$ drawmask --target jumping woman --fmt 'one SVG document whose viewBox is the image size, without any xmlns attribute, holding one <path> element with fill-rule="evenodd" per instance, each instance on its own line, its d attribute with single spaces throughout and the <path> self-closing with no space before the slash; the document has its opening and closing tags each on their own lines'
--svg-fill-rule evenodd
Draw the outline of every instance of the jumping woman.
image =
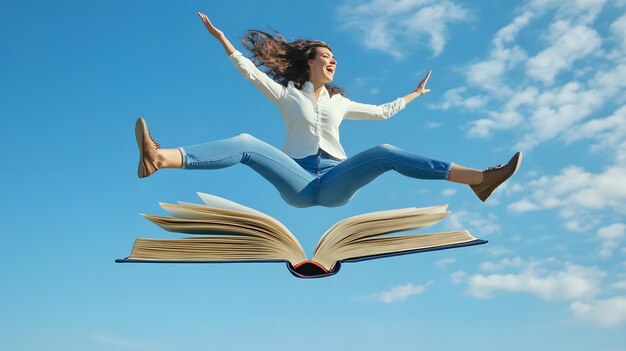
<svg viewBox="0 0 626 351">
<path fill-rule="evenodd" d="M 430 71 L 412 92 L 391 102 L 376 106 L 354 102 L 344 97 L 341 89 L 330 85 L 336 72 L 337 64 L 329 45 L 321 41 L 303 39 L 287 42 L 279 33 L 275 36 L 257 30 L 247 31 L 241 43 L 251 52 L 254 60 L 268 69 L 267 73 L 261 72 L 253 62 L 238 52 L 223 33 L 213 25 L 206 15 L 198 13 L 206 28 L 221 44 L 237 70 L 279 108 L 287 134 L 286 140 L 280 150 L 248 134 L 202 144 L 169 149 L 162 148 L 151 136 L 144 119 L 137 119 L 135 131 L 140 153 L 138 172 L 140 178 L 149 176 L 161 168 L 218 169 L 241 163 L 248 166 L 272 183 L 286 202 L 295 207 L 323 206 L 334 207 L 346 204 L 357 191 L 383 173 L 392 170 L 409 177 L 420 179 L 439 179 L 469 185 L 480 200 L 485 201 L 497 187 L 514 174 L 521 163 L 521 152 L 516 153 L 506 165 L 495 166 L 483 171 L 416 155 L 387 144 L 377 146 L 348 158 L 340 144 L 339 127 L 343 120 L 378 120 L 390 118 L 419 96 L 429 93 L 426 84 L 430 76 Z"/>
</svg>

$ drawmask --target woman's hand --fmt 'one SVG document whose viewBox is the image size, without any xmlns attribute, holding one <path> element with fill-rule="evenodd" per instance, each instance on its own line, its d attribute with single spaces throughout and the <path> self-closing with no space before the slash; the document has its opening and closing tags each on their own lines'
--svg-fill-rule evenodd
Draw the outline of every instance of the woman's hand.
<svg viewBox="0 0 626 351">
<path fill-rule="evenodd" d="M 418 85 L 416 89 L 410 93 L 404 96 L 405 103 L 408 104 L 413 101 L 416 97 L 426 94 L 430 92 L 430 90 L 425 87 L 431 74 L 431 73 L 430 69 L 427 74 L 423 79 Z"/>
<path fill-rule="evenodd" d="M 214 26 L 206 15 L 200 12 L 196 12 L 196 14 L 200 17 L 210 34 L 219 39 L 219 38 L 223 37 L 223 32 Z"/>
<path fill-rule="evenodd" d="M 206 15 L 200 12 L 195 12 L 200 18 L 211 35 L 213 35 L 222 45 L 229 56 L 235 52 L 236 50 L 234 47 L 226 37 L 223 32 L 215 27 L 211 22 Z"/>
<path fill-rule="evenodd" d="M 422 95 L 426 94 L 430 92 L 430 89 L 426 89 L 425 87 L 428 80 L 431 74 L 431 73 L 430 69 L 427 74 L 424 78 L 418 85 L 415 91 L 420 95 Z"/>
</svg>

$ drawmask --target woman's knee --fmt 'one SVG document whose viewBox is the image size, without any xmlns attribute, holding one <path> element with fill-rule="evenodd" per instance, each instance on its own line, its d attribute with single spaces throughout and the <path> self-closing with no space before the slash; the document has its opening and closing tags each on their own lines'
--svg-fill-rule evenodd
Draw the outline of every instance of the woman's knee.
<svg viewBox="0 0 626 351">
<path fill-rule="evenodd" d="M 385 152 L 394 151 L 398 149 L 398 148 L 393 145 L 389 144 L 380 144 L 375 147 L 375 149 Z"/>
<path fill-rule="evenodd" d="M 396 153 L 402 149 L 400 149 L 390 144 L 380 144 L 370 149 L 370 153 L 371 152 L 375 155 L 382 158 L 386 158 L 390 155 L 396 154 Z"/>
<path fill-rule="evenodd" d="M 293 193 L 280 193 L 281 198 L 287 203 L 292 206 L 298 208 L 304 208 L 311 207 L 317 205 L 316 203 L 311 200 L 310 196 L 304 196 L 303 194 Z"/>
<path fill-rule="evenodd" d="M 242 133 L 238 135 L 233 138 L 238 139 L 241 141 L 244 142 L 254 143 L 259 141 L 259 139 L 258 139 L 252 135 L 247 133 Z"/>
<path fill-rule="evenodd" d="M 354 196 L 355 192 L 349 194 L 341 193 L 336 191 L 332 192 L 325 191 L 321 191 L 317 198 L 316 204 L 320 206 L 327 207 L 337 207 L 342 206 L 348 203 L 353 196 Z"/>
<path fill-rule="evenodd" d="M 250 134 L 246 133 L 243 133 L 231 138 L 238 143 L 240 148 L 244 151 L 251 151 L 258 150 L 266 144 L 259 139 Z"/>
</svg>

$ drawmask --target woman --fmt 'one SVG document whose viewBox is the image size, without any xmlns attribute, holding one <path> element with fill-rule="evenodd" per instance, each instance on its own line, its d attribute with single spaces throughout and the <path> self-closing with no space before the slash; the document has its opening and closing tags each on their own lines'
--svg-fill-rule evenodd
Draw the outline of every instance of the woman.
<svg viewBox="0 0 626 351">
<path fill-rule="evenodd" d="M 521 162 L 521 153 L 516 153 L 506 166 L 491 167 L 486 172 L 412 154 L 390 145 L 381 145 L 347 158 L 340 144 L 338 128 L 343 119 L 367 120 L 389 118 L 417 97 L 430 92 L 426 87 L 430 71 L 414 91 L 389 103 L 377 106 L 357 103 L 343 97 L 339 88 L 328 85 L 333 79 L 337 63 L 329 46 L 324 42 L 301 39 L 288 43 L 280 35 L 276 37 L 259 31 L 247 31 L 243 41 L 244 46 L 253 53 L 255 60 L 269 68 L 268 74 L 261 72 L 254 63 L 237 51 L 223 33 L 213 25 L 206 15 L 197 13 L 207 29 L 222 45 L 238 71 L 279 107 L 287 132 L 286 142 L 280 150 L 247 134 L 208 143 L 171 149 L 163 149 L 152 138 L 143 119 L 136 121 L 136 136 L 140 151 L 139 178 L 147 177 L 162 168 L 217 169 L 242 163 L 252 168 L 272 183 L 286 202 L 299 208 L 318 205 L 331 207 L 346 204 L 356 191 L 383 173 L 393 170 L 410 177 L 422 179 L 440 179 L 469 185 L 481 200 L 485 201 L 498 186 L 515 173 Z"/>
</svg>

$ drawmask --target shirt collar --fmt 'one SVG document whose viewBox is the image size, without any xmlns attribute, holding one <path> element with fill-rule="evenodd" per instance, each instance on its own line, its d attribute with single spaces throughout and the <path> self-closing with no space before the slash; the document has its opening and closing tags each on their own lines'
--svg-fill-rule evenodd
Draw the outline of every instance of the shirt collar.
<svg viewBox="0 0 626 351">
<path fill-rule="evenodd" d="M 307 93 L 314 94 L 314 87 L 312 82 L 308 81 L 306 81 L 303 86 L 303 90 L 307 92 Z M 329 94 L 325 86 L 324 85 L 321 89 L 319 97 L 320 99 L 323 97 L 329 97 Z"/>
</svg>

